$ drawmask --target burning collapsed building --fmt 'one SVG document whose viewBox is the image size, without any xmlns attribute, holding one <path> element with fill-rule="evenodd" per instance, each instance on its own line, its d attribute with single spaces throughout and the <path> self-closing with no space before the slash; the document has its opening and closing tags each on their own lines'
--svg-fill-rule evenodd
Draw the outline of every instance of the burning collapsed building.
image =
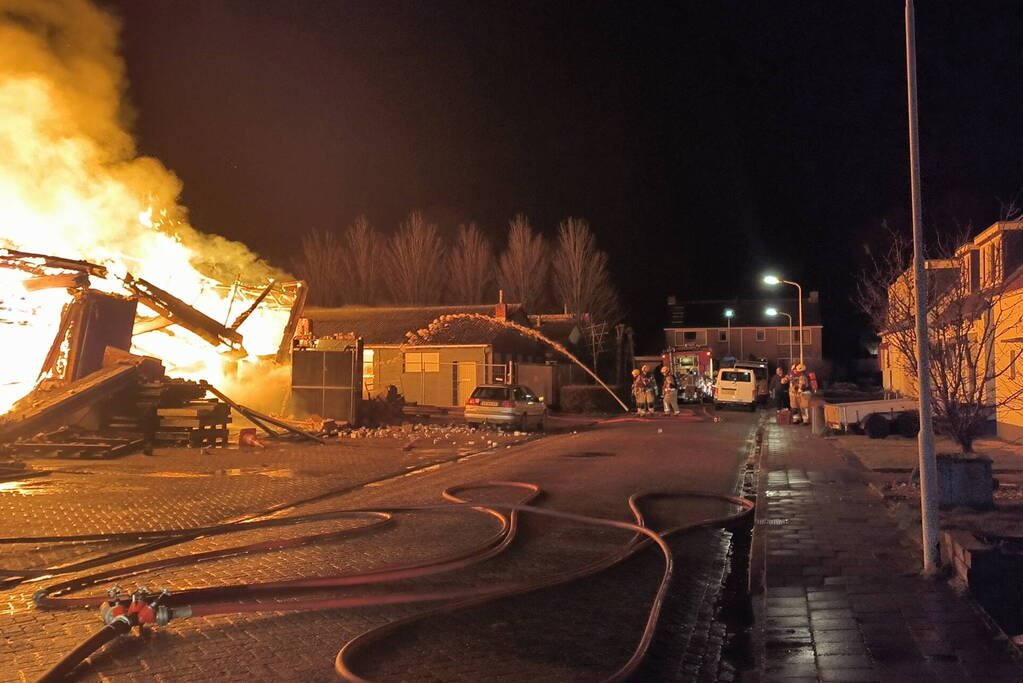
<svg viewBox="0 0 1023 683">
<path fill-rule="evenodd" d="M 286 358 L 304 293 L 302 282 L 276 283 L 272 279 L 228 327 L 147 281 L 126 274 L 122 282 L 126 294 L 113 294 L 90 289 L 90 276 L 107 276 L 106 269 L 95 264 L 0 248 L 0 267 L 29 274 L 30 279 L 24 281 L 26 292 L 62 287 L 69 298 L 61 310 L 55 333 L 39 368 L 34 389 L 0 419 L 0 444 L 17 440 L 21 450 L 117 454 L 136 448 L 150 449 L 155 443 L 209 446 L 226 445 L 230 404 L 263 428 L 256 412 L 239 405 L 212 389 L 205 380 L 196 382 L 167 379 L 163 361 L 135 353 L 135 338 L 158 333 L 179 337 L 191 335 L 219 354 L 219 363 L 201 362 L 197 369 L 221 375 L 246 375 L 250 366 L 277 365 L 279 358 Z M 276 353 L 251 358 L 237 329 L 262 306 L 272 307 L 277 318 L 284 321 Z M 105 430 L 102 438 L 81 437 L 82 430 Z M 204 399 L 207 392 L 214 392 L 218 398 Z"/>
<path fill-rule="evenodd" d="M 9 430 L 14 422 L 23 424 L 18 433 L 54 420 L 43 407 L 70 390 L 81 403 L 87 397 L 119 392 L 128 374 L 134 389 L 169 375 L 179 381 L 204 380 L 246 400 L 277 367 L 288 360 L 293 329 L 305 298 L 304 287 L 239 244 L 194 230 L 178 201 L 180 181 L 156 159 L 138 155 L 125 122 L 123 65 L 116 52 L 117 20 L 84 0 L 49 2 L 6 0 L 0 7 L 0 333 L 4 355 L 0 360 L 0 413 Z M 183 390 L 182 401 L 200 400 L 205 391 L 194 389 Z M 80 383 L 92 377 L 88 392 Z M 159 359 L 156 365 L 138 359 Z"/>
</svg>

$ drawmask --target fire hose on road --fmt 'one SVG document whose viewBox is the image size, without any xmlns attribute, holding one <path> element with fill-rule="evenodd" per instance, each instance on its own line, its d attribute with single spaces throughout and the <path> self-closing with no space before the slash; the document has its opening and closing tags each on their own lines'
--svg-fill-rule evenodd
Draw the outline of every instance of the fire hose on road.
<svg viewBox="0 0 1023 683">
<path fill-rule="evenodd" d="M 447 503 L 367 509 L 343 509 L 301 516 L 242 521 L 215 526 L 169 531 L 130 532 L 101 535 L 0 539 L 0 543 L 71 543 L 87 541 L 150 541 L 146 549 L 199 538 L 264 528 L 338 520 L 355 521 L 359 524 L 334 531 L 282 539 L 275 539 L 197 553 L 191 553 L 98 572 L 58 583 L 36 592 L 33 599 L 40 610 L 69 609 L 99 606 L 106 626 L 73 650 L 39 680 L 48 681 L 66 680 L 87 657 L 133 628 L 164 626 L 175 619 L 249 612 L 309 611 L 391 604 L 444 603 L 426 611 L 368 631 L 348 642 L 338 653 L 334 667 L 343 680 L 365 681 L 358 671 L 358 657 L 368 647 L 404 625 L 430 617 L 574 581 L 618 565 L 645 547 L 656 546 L 665 560 L 661 580 L 648 609 L 644 629 L 628 661 L 606 679 L 615 681 L 624 679 L 638 668 L 649 646 L 674 571 L 672 555 L 665 538 L 694 529 L 732 526 L 753 511 L 753 502 L 743 498 L 696 491 L 636 493 L 627 499 L 633 522 L 626 522 L 537 507 L 533 504 L 542 491 L 535 484 L 507 481 L 489 481 L 450 487 L 442 493 Z M 248 583 L 152 593 L 142 588 L 127 596 L 116 586 L 102 596 L 68 597 L 70 592 L 159 569 L 229 557 L 337 540 L 392 524 L 398 515 L 437 511 L 482 514 L 496 521 L 498 529 L 471 548 L 429 560 L 394 564 L 371 571 L 259 583 Z M 377 584 L 428 576 L 468 567 L 499 556 L 514 541 L 522 513 L 631 532 L 631 538 L 612 552 L 585 565 L 534 581 L 445 590 L 410 590 L 354 596 L 302 598 L 304 594 L 335 588 Z M 715 517 L 656 531 L 646 526 L 642 505 L 656 499 L 679 499 L 696 498 L 723 502 L 738 509 Z M 467 494 L 503 489 L 520 492 L 517 500 L 509 503 L 467 499 Z M 47 570 L 7 570 L 1 572 L 8 576 L 43 576 Z M 124 557 L 121 552 L 106 557 Z"/>
</svg>

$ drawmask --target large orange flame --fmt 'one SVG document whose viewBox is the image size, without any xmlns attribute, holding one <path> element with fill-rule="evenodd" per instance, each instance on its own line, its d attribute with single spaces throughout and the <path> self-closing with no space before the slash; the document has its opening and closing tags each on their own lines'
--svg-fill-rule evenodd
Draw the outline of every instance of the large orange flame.
<svg viewBox="0 0 1023 683">
<path fill-rule="evenodd" d="M 269 278 L 287 279 L 287 275 L 273 270 L 241 244 L 199 233 L 188 224 L 186 212 L 177 202 L 181 187 L 179 180 L 156 159 L 137 155 L 132 137 L 123 123 L 124 67 L 116 52 L 118 21 L 85 0 L 0 0 L 0 247 L 88 261 L 108 267 L 109 278 L 90 278 L 93 288 L 124 293 L 121 278 L 130 273 L 149 281 L 226 325 L 248 306 Z M 27 272 L 0 268 L 0 415 L 32 388 L 70 293 L 64 289 L 26 290 Z M 183 328 L 173 326 L 135 336 L 133 351 L 162 358 L 171 375 L 221 380 L 223 361 L 218 350 Z M 288 314 L 286 308 L 268 301 L 239 327 L 251 363 L 277 350 Z M 157 315 L 140 304 L 139 315 Z"/>
</svg>

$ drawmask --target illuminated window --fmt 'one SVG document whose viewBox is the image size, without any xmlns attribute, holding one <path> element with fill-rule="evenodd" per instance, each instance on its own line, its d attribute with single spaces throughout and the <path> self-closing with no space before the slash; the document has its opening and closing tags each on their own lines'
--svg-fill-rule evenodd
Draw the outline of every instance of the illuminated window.
<svg viewBox="0 0 1023 683">
<path fill-rule="evenodd" d="M 409 352 L 404 354 L 405 373 L 426 373 L 439 372 L 439 352 L 426 353 L 420 352 Z"/>
<path fill-rule="evenodd" d="M 363 377 L 364 389 L 367 395 L 371 395 L 374 390 L 374 381 L 375 377 L 374 366 L 374 349 L 364 349 L 363 354 Z"/>
</svg>

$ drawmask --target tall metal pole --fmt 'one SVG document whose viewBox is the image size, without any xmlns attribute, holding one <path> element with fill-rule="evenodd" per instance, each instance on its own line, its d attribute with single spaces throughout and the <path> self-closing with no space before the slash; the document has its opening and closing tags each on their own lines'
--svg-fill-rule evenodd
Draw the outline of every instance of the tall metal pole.
<svg viewBox="0 0 1023 683">
<path fill-rule="evenodd" d="M 801 286 L 795 282 L 782 280 L 783 283 L 795 286 L 797 288 L 798 304 L 798 313 L 800 336 L 799 348 L 800 352 L 800 364 L 805 366 L 803 349 L 804 345 L 803 309 L 803 296 Z"/>
<path fill-rule="evenodd" d="M 787 313 L 781 312 L 781 314 L 786 316 L 788 320 L 789 328 L 789 338 L 788 342 L 789 350 L 788 354 L 789 356 L 789 368 L 791 371 L 792 359 L 792 336 L 793 331 L 792 327 L 793 319 L 791 315 Z"/>
<path fill-rule="evenodd" d="M 731 347 L 730 326 L 731 317 L 726 315 L 727 326 L 727 331 L 726 335 L 728 347 L 728 355 L 731 356 Z"/>
<path fill-rule="evenodd" d="M 915 49 L 915 14 L 912 0 L 906 0 L 905 16 L 907 81 L 913 233 L 913 274 L 915 298 L 915 323 L 920 425 L 918 444 L 923 561 L 923 574 L 934 575 L 940 566 L 939 547 L 939 519 L 937 501 L 938 487 L 936 461 L 934 453 L 927 318 L 925 267 L 922 222 L 922 199 L 920 181 Z"/>
</svg>

